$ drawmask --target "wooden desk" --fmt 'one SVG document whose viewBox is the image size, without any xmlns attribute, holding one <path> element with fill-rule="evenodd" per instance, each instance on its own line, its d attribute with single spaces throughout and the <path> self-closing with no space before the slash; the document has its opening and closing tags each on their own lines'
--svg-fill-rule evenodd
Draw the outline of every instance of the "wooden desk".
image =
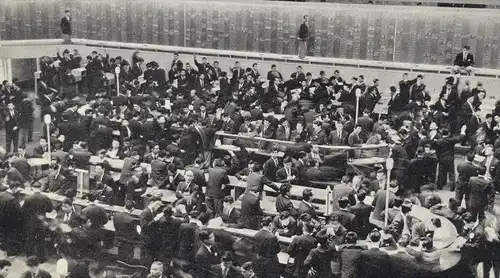
<svg viewBox="0 0 500 278">
<path fill-rule="evenodd" d="M 241 150 L 241 148 L 233 145 L 229 145 L 225 144 L 224 145 L 216 146 L 212 148 L 214 149 L 226 151 L 236 152 Z M 252 152 L 256 154 L 266 156 L 270 156 L 270 153 L 265 150 L 257 148 L 246 147 L 245 149 L 250 153 L 252 153 Z M 284 152 L 278 152 L 277 155 L 277 157 L 284 157 Z"/>
<path fill-rule="evenodd" d="M 31 167 L 32 166 L 40 166 L 47 165 L 49 164 L 49 160 L 45 158 L 29 158 L 27 160 Z"/>
</svg>

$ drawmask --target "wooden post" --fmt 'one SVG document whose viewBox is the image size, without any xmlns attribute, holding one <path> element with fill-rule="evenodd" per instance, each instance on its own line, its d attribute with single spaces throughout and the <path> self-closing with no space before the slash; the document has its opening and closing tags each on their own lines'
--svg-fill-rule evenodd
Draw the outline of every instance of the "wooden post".
<svg viewBox="0 0 500 278">
<path fill-rule="evenodd" d="M 391 171 L 394 165 L 394 161 L 391 157 L 392 153 L 392 148 L 390 148 L 389 153 L 389 155 L 386 161 L 387 174 L 386 181 L 386 192 L 385 209 L 384 226 L 387 226 L 388 224 L 388 216 L 389 202 L 389 198 L 390 194 L 389 189 L 390 179 Z"/>
<path fill-rule="evenodd" d="M 88 193 L 90 190 L 90 184 L 89 180 L 90 180 L 89 176 L 89 171 L 84 169 L 75 169 L 75 172 L 78 172 L 77 179 L 78 197 L 82 199 L 83 193 Z"/>
<path fill-rule="evenodd" d="M 326 216 L 327 216 L 332 212 L 333 208 L 333 192 L 331 187 L 329 185 L 326 189 L 327 193 L 326 198 L 325 215 Z"/>
</svg>

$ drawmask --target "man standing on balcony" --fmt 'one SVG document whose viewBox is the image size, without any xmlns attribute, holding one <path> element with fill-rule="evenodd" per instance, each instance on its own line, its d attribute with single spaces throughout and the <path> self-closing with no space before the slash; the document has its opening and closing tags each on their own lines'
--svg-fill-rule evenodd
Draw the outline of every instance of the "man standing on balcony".
<svg viewBox="0 0 500 278">
<path fill-rule="evenodd" d="M 64 43 L 71 43 L 71 36 L 72 32 L 71 23 L 71 14 L 70 10 L 65 10 L 65 15 L 61 20 L 60 25 L 62 36 L 64 40 Z"/>
<path fill-rule="evenodd" d="M 303 22 L 300 26 L 298 33 L 297 40 L 298 38 L 298 55 L 300 59 L 304 59 L 306 57 L 307 53 L 307 41 L 309 36 L 309 32 L 307 24 L 308 24 L 308 15 L 304 15 L 303 18 Z"/>
</svg>

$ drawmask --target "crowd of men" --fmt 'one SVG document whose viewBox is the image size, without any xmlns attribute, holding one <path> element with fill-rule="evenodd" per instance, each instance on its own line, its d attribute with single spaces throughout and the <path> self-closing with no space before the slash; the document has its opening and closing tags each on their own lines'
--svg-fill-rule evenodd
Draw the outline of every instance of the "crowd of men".
<svg viewBox="0 0 500 278">
<path fill-rule="evenodd" d="M 500 108 L 482 118 L 477 114 L 486 93 L 480 82 L 475 86 L 457 76 L 447 77 L 437 99 L 431 99 L 422 74 L 413 79 L 404 73 L 401 81 L 390 88 L 388 112 L 377 111 L 383 95 L 377 78 L 368 86 L 362 75 L 346 79 L 337 69 L 330 77 L 322 70 L 316 78 L 300 66 L 288 77 L 283 76 L 276 65 L 262 74 L 257 62 L 247 69 L 238 62 L 227 71 L 205 58 L 182 62 L 176 53 L 167 72 L 154 61 L 145 64 L 140 52 L 135 52 L 130 61 L 94 51 L 83 62 L 77 51 L 66 50 L 55 58 L 43 57 L 37 99 L 42 115 L 51 114 L 52 123 L 43 126 L 43 134 L 32 153 L 26 153 L 25 142 L 18 136 L 34 122 L 33 110 L 21 107 L 30 101 L 17 86 L 5 82 L 0 90 L 6 106 L 4 117 L 7 141 L 3 170 L 5 184 L 0 196 L 0 225 L 2 244 L 10 252 L 45 258 L 54 252 L 80 261 L 86 259 L 101 260 L 105 249 L 116 245 L 120 261 L 133 263 L 135 246 L 141 246 L 141 263 L 152 267 L 147 277 L 167 277 L 188 273 L 196 277 L 377 277 L 414 273 L 426 277 L 440 260 L 434 244 L 444 233 L 439 216 L 446 218 L 466 240 L 462 247 L 463 255 L 474 272 L 478 263 L 499 272 L 498 218 L 493 209 L 495 194 L 500 191 L 499 156 Z M 319 182 L 329 182 L 340 181 L 333 188 L 333 212 L 326 216 L 317 211 L 313 190 L 305 188 L 299 202 L 293 202 L 292 186 L 314 187 Z M 99 156 L 101 162 L 91 169 L 90 192 L 84 197 L 92 203 L 81 210 L 74 203 L 77 191 L 75 169 L 88 169 L 91 156 Z M 395 161 L 389 178 L 383 165 L 374 165 L 366 170 L 355 167 L 355 159 L 390 155 Z M 437 216 L 429 223 L 416 221 L 409 215 L 413 206 L 424 206 Z M 176 201 L 166 205 L 160 192 L 155 190 L 145 208 L 142 199 L 149 187 L 174 191 Z M 112 215 L 115 242 L 107 240 L 105 227 L 111 216 L 101 204 L 123 206 L 123 210 Z M 230 233 L 227 228 L 259 230 L 250 241 Z M 466 160 L 455 165 L 455 144 L 470 147 Z M 48 151 L 56 162 L 48 166 L 30 166 L 29 158 L 48 158 Z M 266 199 L 262 195 L 275 196 L 275 218 L 263 209 Z M 246 189 L 231 194 L 231 176 L 246 183 Z M 94 266 L 88 275 L 92 277 L 112 277 L 110 272 Z M 370 219 L 385 221 L 386 195 L 389 199 L 388 223 L 377 229 Z M 446 187 L 456 194 L 455 198 L 442 201 L 437 191 Z M 67 197 L 61 202 L 54 202 L 37 191 L 54 193 Z M 285 268 L 281 266 L 278 256 L 284 250 L 290 257 Z M 222 219 L 221 229 L 208 228 L 215 217 Z M 296 142 L 291 144 L 254 139 L 250 137 Z M 124 160 L 122 169 L 113 168 L 113 160 Z M 375 149 L 356 149 L 363 144 L 380 145 Z M 46 219 L 46 212 L 58 211 L 55 220 Z M 321 145 L 345 146 L 346 150 L 322 148 Z M 288 246 L 281 245 L 281 237 L 293 238 Z M 23 197 L 26 187 L 34 188 L 36 193 Z M 217 132 L 243 135 L 236 140 Z M 215 146 L 235 145 L 229 152 Z M 77 73 L 83 64 L 85 68 L 83 78 Z M 142 210 L 137 224 L 135 209 Z M 142 164 L 150 164 L 150 174 Z M 268 187 L 275 191 L 264 194 Z"/>
</svg>

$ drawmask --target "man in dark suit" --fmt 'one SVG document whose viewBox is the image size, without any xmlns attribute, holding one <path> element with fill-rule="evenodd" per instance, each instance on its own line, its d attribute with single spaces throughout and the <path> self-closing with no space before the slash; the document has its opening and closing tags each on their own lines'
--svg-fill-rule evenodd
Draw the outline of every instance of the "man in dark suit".
<svg viewBox="0 0 500 278">
<path fill-rule="evenodd" d="M 123 162 L 123 169 L 122 167 L 119 183 L 124 185 L 125 184 L 126 184 L 132 175 L 133 168 L 137 165 L 140 157 L 138 152 L 137 151 L 133 151 L 130 157 L 126 157 Z"/>
<path fill-rule="evenodd" d="M 65 16 L 61 18 L 60 25 L 62 35 L 65 43 L 71 43 L 72 28 L 71 25 L 71 14 L 70 10 L 65 10 Z"/>
<path fill-rule="evenodd" d="M 158 243 L 159 238 L 157 226 L 160 219 L 162 215 L 157 213 L 163 202 L 159 201 L 154 201 L 147 206 L 141 213 L 139 217 L 141 230 L 141 239 L 144 243 L 144 247 L 147 252 L 147 256 L 150 261 L 154 261 L 160 258 L 160 247 Z"/>
<path fill-rule="evenodd" d="M 65 191 L 71 187 L 68 179 L 61 172 L 61 166 L 56 164 L 49 165 L 49 174 L 47 177 L 43 178 L 33 184 L 36 187 L 40 187 L 41 192 L 51 192 L 62 195 Z"/>
<path fill-rule="evenodd" d="M 329 133 L 328 143 L 329 143 L 334 146 L 346 146 L 349 135 L 344 129 L 343 131 L 343 122 L 344 121 L 340 120 L 336 122 L 336 129 Z"/>
<path fill-rule="evenodd" d="M 194 278 L 205 278 L 218 277 L 217 274 L 216 267 L 221 264 L 221 259 L 219 251 L 215 243 L 215 238 L 214 234 L 207 229 L 199 231 L 199 238 L 202 243 L 197 252 L 195 256 L 195 261 L 196 265 Z"/>
<path fill-rule="evenodd" d="M 115 229 L 115 244 L 118 249 L 118 255 L 119 259 L 125 262 L 130 262 L 133 257 L 134 251 L 134 247 L 140 243 L 140 236 L 137 230 L 137 219 L 131 215 L 134 209 L 134 204 L 132 200 L 127 200 L 124 207 L 125 211 L 116 212 L 113 217 L 113 221 Z"/>
<path fill-rule="evenodd" d="M 147 186 L 147 175 L 144 174 L 144 169 L 139 165 L 133 168 L 133 174 L 128 181 L 125 186 L 125 190 L 126 196 L 133 198 L 134 202 L 139 209 L 141 206 L 140 202 L 142 201 L 142 195 L 146 192 Z"/>
<path fill-rule="evenodd" d="M 358 118 L 358 123 L 361 127 L 361 131 L 359 135 L 360 137 L 364 142 L 367 141 L 373 129 L 374 123 L 373 119 L 370 116 L 370 111 L 366 109 L 365 109 L 362 116 Z"/>
<path fill-rule="evenodd" d="M 290 157 L 286 157 L 283 162 L 284 167 L 279 169 L 276 173 L 276 181 L 282 183 L 288 182 L 289 183 L 293 183 L 298 181 L 299 177 L 299 172 L 296 168 L 292 167 L 293 163 L 292 158 Z"/>
<path fill-rule="evenodd" d="M 179 183 L 176 190 L 175 194 L 177 199 L 174 204 L 177 206 L 184 206 L 188 212 L 196 208 L 198 203 L 198 199 L 200 198 L 199 194 L 201 190 L 197 184 L 193 182 L 194 176 L 192 171 L 187 170 L 184 174 L 184 181 Z"/>
<path fill-rule="evenodd" d="M 214 162 L 214 167 L 209 169 L 208 170 L 208 179 L 206 192 L 205 192 L 207 208 L 209 211 L 213 212 L 213 215 L 217 217 L 221 215 L 223 207 L 223 199 L 225 195 L 227 195 L 226 185 L 229 184 L 229 178 L 226 169 L 222 168 L 225 166 L 224 162 L 220 159 L 215 159 Z"/>
<path fill-rule="evenodd" d="M 85 207 L 81 212 L 81 216 L 84 221 L 89 220 L 93 223 L 93 228 L 98 229 L 103 227 L 108 221 L 108 215 L 105 209 L 102 207 L 94 203 L 97 201 L 98 196 L 98 192 L 94 191 L 90 191 L 88 195 L 87 194 L 87 199 L 93 203 Z"/>
<path fill-rule="evenodd" d="M 494 198 L 495 194 L 492 186 L 491 179 L 485 176 L 486 170 L 484 167 L 480 167 L 478 171 L 478 177 L 471 177 L 469 182 L 470 188 L 470 196 L 468 200 L 466 199 L 467 204 L 468 202 L 468 209 L 471 213 L 474 218 L 478 216 L 483 217 L 486 209 L 493 205 Z"/>
<path fill-rule="evenodd" d="M 56 219 L 59 223 L 66 224 L 73 228 L 81 224 L 81 217 L 80 213 L 75 210 L 72 199 L 68 198 L 65 198 L 61 205 L 61 209 L 57 212 Z"/>
<path fill-rule="evenodd" d="M 331 217 L 337 217 L 341 225 L 345 227 L 348 231 L 353 231 L 357 233 L 359 232 L 358 227 L 358 220 L 356 219 L 356 215 L 348 211 L 349 203 L 350 203 L 348 199 L 349 198 L 344 197 L 338 200 L 339 210 L 332 212 Z"/>
<path fill-rule="evenodd" d="M 355 205 L 350 207 L 349 210 L 352 214 L 354 214 L 357 221 L 358 233 L 361 238 L 365 238 L 371 230 L 371 225 L 369 219 L 370 219 L 370 215 L 373 210 L 372 206 L 364 203 L 364 200 L 367 194 L 363 191 L 360 191 L 357 195 L 358 203 Z"/>
<path fill-rule="evenodd" d="M 244 227 L 249 229 L 258 230 L 261 218 L 264 214 L 260 205 L 260 195 L 257 187 L 253 187 L 248 190 L 243 196 L 241 202 L 241 220 Z"/>
<path fill-rule="evenodd" d="M 298 211 L 298 215 L 303 215 L 301 214 L 306 213 L 310 215 L 313 220 L 319 221 L 319 217 L 317 213 L 316 212 L 316 206 L 311 203 L 313 199 L 313 193 L 311 189 L 305 189 L 302 194 L 302 200 L 299 205 Z"/>
<path fill-rule="evenodd" d="M 448 181 L 451 185 L 452 191 L 455 187 L 455 168 L 454 164 L 455 154 L 455 144 L 459 143 L 465 135 L 466 127 L 463 125 L 460 136 L 450 137 L 449 130 L 445 128 L 442 129 L 442 133 L 443 137 L 435 141 L 435 147 L 438 158 L 439 166 L 437 185 L 439 189 L 442 189 L 447 182 Z"/>
<path fill-rule="evenodd" d="M 157 157 L 157 158 L 152 160 L 150 165 L 151 169 L 150 179 L 152 187 L 156 187 L 163 188 L 166 184 L 166 182 L 168 178 L 168 172 L 167 168 L 168 164 L 165 161 L 166 154 L 164 151 L 160 151 Z"/>
<path fill-rule="evenodd" d="M 174 217 L 174 210 L 172 206 L 168 205 L 163 211 L 163 215 L 160 219 L 158 223 L 158 233 L 161 237 L 161 244 L 159 244 L 161 247 L 161 258 L 170 262 L 171 259 L 174 258 L 177 253 L 178 247 L 178 235 L 180 226 L 184 221 L 181 219 Z"/>
<path fill-rule="evenodd" d="M 5 113 L 5 118 L 6 140 L 6 150 L 9 154 L 12 150 L 16 151 L 18 146 L 19 136 L 19 117 L 18 113 L 15 109 L 14 103 L 8 103 L 6 112 Z M 11 149 L 11 145 L 13 145 L 13 149 Z"/>
<path fill-rule="evenodd" d="M 29 269 L 20 276 L 22 278 L 50 278 L 52 277 L 50 273 L 44 270 L 39 267 L 40 260 L 36 257 L 32 256 L 27 258 L 26 265 Z"/>
<path fill-rule="evenodd" d="M 462 52 L 456 55 L 453 68 L 452 73 L 453 74 L 459 73 L 463 71 L 467 72 L 470 75 L 472 71 L 472 67 L 474 66 L 474 58 L 473 54 L 470 53 L 470 46 L 465 45 L 467 46 L 464 46 Z"/>
<path fill-rule="evenodd" d="M 232 73 L 231 84 L 236 84 L 239 80 L 245 73 L 244 69 L 242 68 L 241 67 L 239 62 L 237 60 L 235 63 L 235 67 L 230 68 L 230 69 Z"/>
<path fill-rule="evenodd" d="M 243 228 L 243 223 L 241 217 L 241 213 L 239 209 L 234 207 L 233 202 L 234 204 L 234 198 L 231 196 L 225 196 L 223 200 L 223 210 L 221 216 L 221 218 L 223 222 L 221 225 L 224 227 L 237 228 Z"/>
<path fill-rule="evenodd" d="M 468 201 L 470 194 L 470 184 L 469 182 L 471 177 L 478 176 L 479 167 L 473 164 L 475 154 L 471 152 L 466 155 L 466 161 L 461 162 L 457 165 L 457 169 L 458 177 L 455 190 L 455 198 L 460 205 L 465 197 L 466 203 L 467 208 L 468 206 Z"/>
<path fill-rule="evenodd" d="M 225 113 L 222 116 L 223 123 L 222 124 L 222 131 L 225 132 L 232 134 L 236 134 L 238 130 L 238 126 L 235 123 L 231 118 L 229 114 Z"/>
<path fill-rule="evenodd" d="M 272 234 L 272 217 L 266 217 L 262 219 L 262 229 L 254 235 L 253 240 L 255 244 L 254 247 L 254 251 L 259 257 L 253 261 L 254 270 L 257 277 L 278 278 L 280 277 L 280 266 L 279 261 L 277 255 L 280 251 L 280 248 L 278 240 L 276 236 Z"/>
<path fill-rule="evenodd" d="M 189 222 L 181 224 L 179 228 L 178 239 L 178 252 L 176 258 L 185 262 L 190 263 L 194 261 L 194 257 L 196 252 L 198 252 L 194 249 L 195 241 L 195 233 L 198 228 L 197 219 L 199 212 L 195 210 L 190 212 L 189 218 Z"/>
<path fill-rule="evenodd" d="M 416 82 L 411 85 L 410 88 L 410 100 L 411 102 L 415 102 L 420 101 L 422 104 L 426 101 L 430 100 L 430 96 L 428 96 L 425 92 L 426 85 L 423 82 L 424 76 L 419 74 L 417 77 Z"/>
<path fill-rule="evenodd" d="M 293 238 L 292 243 L 288 247 L 287 252 L 290 256 L 294 258 L 295 269 L 293 273 L 293 277 L 306 277 L 308 269 L 304 267 L 304 262 L 311 250 L 317 246 L 317 241 L 312 235 L 315 229 L 314 225 L 310 222 L 307 223 L 304 223 L 302 232 L 303 234 Z"/>
<path fill-rule="evenodd" d="M 280 166 L 278 158 L 278 150 L 277 148 L 273 148 L 270 155 L 271 156 L 263 165 L 263 173 L 269 180 L 273 182 L 277 181 L 276 173 L 280 168 Z"/>
</svg>

